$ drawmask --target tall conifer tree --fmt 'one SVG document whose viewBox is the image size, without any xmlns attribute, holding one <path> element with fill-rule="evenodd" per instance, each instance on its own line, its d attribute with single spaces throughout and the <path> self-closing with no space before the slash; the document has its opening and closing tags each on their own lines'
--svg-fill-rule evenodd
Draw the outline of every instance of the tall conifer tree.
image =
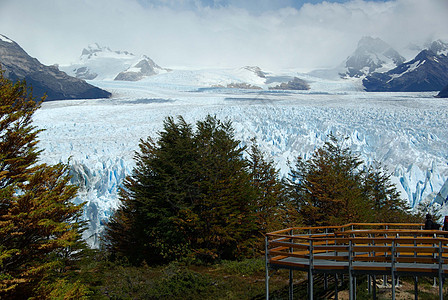
<svg viewBox="0 0 448 300">
<path fill-rule="evenodd" d="M 149 263 L 157 263 L 181 258 L 188 255 L 203 260 L 212 260 L 222 258 L 233 259 L 252 251 L 256 228 L 251 204 L 255 195 L 246 168 L 247 164 L 242 155 L 243 149 L 234 137 L 231 123 L 218 121 L 215 117 L 207 116 L 205 120 L 197 122 L 195 131 L 180 116 L 177 123 L 171 118 L 166 119 L 158 141 L 154 142 L 150 139 L 140 142 L 140 152 L 136 153 L 137 164 L 131 176 L 127 178 L 120 198 L 123 203 L 107 226 L 106 232 L 107 246 L 112 254 L 124 256 L 134 263 L 139 263 L 145 260 Z"/>
<path fill-rule="evenodd" d="M 412 219 L 404 202 L 399 199 L 399 195 L 395 188 L 390 182 L 390 177 L 379 169 L 370 168 L 366 169 L 361 159 L 330 134 L 328 141 L 322 147 L 318 148 L 308 160 L 299 157 L 289 176 L 289 195 L 296 203 L 305 224 L 313 226 L 338 225 L 353 222 L 385 222 L 392 221 L 399 222 Z"/>
<path fill-rule="evenodd" d="M 69 184 L 67 166 L 60 164 L 53 166 L 38 163 L 38 158 L 40 153 L 37 149 L 37 136 L 39 132 L 32 124 L 32 115 L 40 105 L 33 100 L 32 94 L 22 81 L 14 84 L 3 77 L 0 71 L 0 298 L 17 299 L 26 299 L 30 297 L 45 298 L 58 295 L 57 288 L 50 283 L 58 282 L 75 298 L 82 298 L 85 294 L 85 289 L 79 284 L 71 285 L 62 279 L 64 275 L 64 267 L 74 261 L 76 252 L 84 246 L 81 240 L 79 223 L 77 221 L 83 205 L 75 205 L 70 201 L 76 196 L 77 188 Z"/>
<path fill-rule="evenodd" d="M 257 226 L 260 233 L 263 234 L 288 227 L 296 226 L 301 223 L 300 218 L 296 209 L 292 202 L 287 197 L 285 183 L 280 179 L 279 172 L 275 167 L 273 161 L 266 159 L 265 156 L 258 147 L 254 138 L 249 151 L 249 169 L 251 176 L 251 181 L 256 193 L 256 201 L 253 205 L 255 209 L 255 214 L 257 221 Z"/>
</svg>

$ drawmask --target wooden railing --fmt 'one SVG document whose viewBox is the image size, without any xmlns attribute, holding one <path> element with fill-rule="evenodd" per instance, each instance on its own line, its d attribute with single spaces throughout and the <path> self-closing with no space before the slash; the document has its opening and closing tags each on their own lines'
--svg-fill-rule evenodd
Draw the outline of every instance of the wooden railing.
<svg viewBox="0 0 448 300">
<path fill-rule="evenodd" d="M 326 273 L 335 272 L 354 274 L 390 274 L 393 278 L 398 275 L 425 276 L 439 277 L 439 281 L 448 274 L 448 269 L 443 267 L 448 261 L 448 232 L 436 230 L 422 230 L 424 224 L 370 223 L 353 223 L 341 226 L 313 227 L 302 227 L 290 228 L 269 233 L 266 236 L 266 254 L 267 262 L 271 268 L 281 268 L 305 270 L 310 274 L 318 272 Z"/>
</svg>

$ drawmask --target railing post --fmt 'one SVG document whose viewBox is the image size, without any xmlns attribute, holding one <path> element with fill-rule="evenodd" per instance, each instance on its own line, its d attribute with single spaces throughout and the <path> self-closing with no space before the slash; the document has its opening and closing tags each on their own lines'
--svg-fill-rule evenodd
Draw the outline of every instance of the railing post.
<svg viewBox="0 0 448 300">
<path fill-rule="evenodd" d="M 335 295 L 334 299 L 337 300 L 338 300 L 338 284 L 339 286 L 338 277 L 338 273 L 335 273 Z"/>
<path fill-rule="evenodd" d="M 350 238 L 349 243 L 348 255 L 349 263 L 348 269 L 349 275 L 349 300 L 355 300 L 354 298 L 353 283 L 352 264 L 352 241 Z"/>
<path fill-rule="evenodd" d="M 373 275 L 373 291 L 372 295 L 373 293 L 372 297 L 373 295 L 373 300 L 377 300 L 376 293 L 376 275 Z"/>
<path fill-rule="evenodd" d="M 442 278 L 443 272 L 442 267 L 443 259 L 442 255 L 443 251 L 442 246 L 442 241 L 439 240 L 438 255 L 439 271 L 438 269 L 439 277 L 439 299 L 442 300 L 443 300 L 443 276 Z"/>
<path fill-rule="evenodd" d="M 387 287 L 387 275 L 383 275 L 383 285 L 381 286 L 386 287 Z M 387 233 L 386 234 L 385 232 L 384 237 L 387 238 Z M 387 252 L 386 253 L 385 251 L 384 256 L 387 257 Z M 388 228 L 387 224 L 385 227 L 386 231 Z M 384 243 L 385 246 L 387 246 L 387 243 Z"/>
<path fill-rule="evenodd" d="M 418 278 L 416 275 L 414 278 L 414 299 L 417 300 L 418 300 Z"/>
<path fill-rule="evenodd" d="M 265 239 L 265 278 L 265 286 L 266 296 L 266 300 L 269 300 L 269 264 L 268 245 L 268 237 L 266 234 Z"/>
<path fill-rule="evenodd" d="M 313 266 L 314 262 L 313 251 L 313 241 L 310 237 L 309 244 L 309 265 L 308 278 L 309 276 L 308 296 L 309 300 L 313 300 Z"/>
<path fill-rule="evenodd" d="M 289 271 L 289 299 L 292 300 L 293 298 L 293 271 L 291 268 Z M 291 246 L 288 252 L 293 253 L 293 249 Z M 290 243 L 294 243 L 294 239 L 292 238 L 290 239 Z M 293 236 L 293 229 L 291 229 L 290 234 L 292 236 Z"/>
<path fill-rule="evenodd" d="M 371 294 L 371 276 L 369 273 L 367 276 L 367 284 L 368 294 Z M 371 239 L 368 244 L 370 246 L 372 246 L 372 242 Z M 372 236 L 369 232 L 368 237 L 370 239 L 372 238 Z M 371 257 L 371 253 L 369 250 L 368 256 Z"/>
<path fill-rule="evenodd" d="M 392 285 L 392 300 L 395 300 L 395 241 L 392 241 L 391 250 L 391 267 Z"/>
</svg>

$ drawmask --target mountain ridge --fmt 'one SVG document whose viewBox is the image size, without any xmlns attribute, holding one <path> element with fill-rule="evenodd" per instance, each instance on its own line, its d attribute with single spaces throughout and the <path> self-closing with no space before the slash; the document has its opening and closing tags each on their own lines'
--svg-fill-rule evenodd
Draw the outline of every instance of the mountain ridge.
<svg viewBox="0 0 448 300">
<path fill-rule="evenodd" d="M 408 61 L 385 73 L 380 73 L 376 72 L 363 79 L 363 84 L 367 92 L 404 92 L 439 91 L 444 88 L 448 81 L 448 44 L 439 40 L 433 42 L 428 48 L 423 50 L 416 55 L 414 59 Z"/>
<path fill-rule="evenodd" d="M 141 79 L 170 71 L 169 69 L 162 68 L 146 55 L 137 56 L 131 52 L 118 50 L 112 50 L 106 46 L 100 46 L 97 42 L 83 49 L 78 61 L 69 65 L 60 67 L 67 73 L 78 78 L 89 80 L 107 80 L 130 81 L 137 81 Z"/>
<path fill-rule="evenodd" d="M 33 87 L 33 97 L 40 98 L 46 95 L 46 100 L 88 99 L 109 98 L 111 93 L 91 85 L 80 79 L 70 76 L 59 70 L 57 65 L 47 66 L 40 63 L 37 59 L 32 57 L 14 41 L 4 35 L 0 35 L 0 64 L 5 73 L 6 77 L 14 82 L 21 80 L 25 80 L 29 86 Z"/>
</svg>

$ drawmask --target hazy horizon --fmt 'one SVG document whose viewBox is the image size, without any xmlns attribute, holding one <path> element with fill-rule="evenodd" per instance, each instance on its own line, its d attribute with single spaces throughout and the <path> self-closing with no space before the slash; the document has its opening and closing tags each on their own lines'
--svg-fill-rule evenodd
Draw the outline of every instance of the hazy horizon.
<svg viewBox="0 0 448 300">
<path fill-rule="evenodd" d="M 256 65 L 264 69 L 312 69 L 336 66 L 355 50 L 358 42 L 364 35 L 381 38 L 404 55 L 410 44 L 420 46 L 437 39 L 448 40 L 448 0 L 379 0 L 375 1 L 355 0 L 351 1 L 341 0 L 326 1 L 316 0 L 243 1 L 229 0 L 94 0 L 75 1 L 71 0 L 2 0 L 0 4 L 0 33 L 14 40 L 32 56 L 48 65 L 57 63 L 63 65 L 77 61 L 83 48 L 94 43 L 116 50 L 125 50 L 138 54 L 146 54 L 162 67 L 182 66 L 199 68 L 216 67 L 239 67 L 245 65 Z"/>
</svg>

